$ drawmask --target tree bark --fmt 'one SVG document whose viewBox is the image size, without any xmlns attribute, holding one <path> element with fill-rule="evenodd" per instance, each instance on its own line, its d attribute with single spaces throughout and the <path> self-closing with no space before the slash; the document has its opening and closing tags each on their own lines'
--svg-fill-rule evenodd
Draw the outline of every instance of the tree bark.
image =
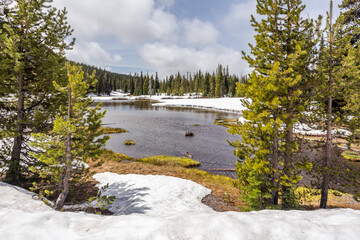
<svg viewBox="0 0 360 240">
<path fill-rule="evenodd" d="M 327 120 L 327 126 L 326 149 L 326 154 L 324 160 L 324 175 L 322 185 L 321 195 L 320 208 L 326 208 L 327 206 L 328 195 L 328 191 L 330 179 L 330 168 L 332 161 L 332 90 L 333 78 L 332 74 L 333 68 L 333 43 L 332 22 L 333 1 L 330 0 L 330 11 L 329 38 L 330 49 L 329 64 L 329 95 L 328 99 Z"/>
<path fill-rule="evenodd" d="M 65 167 L 65 173 L 61 182 L 60 185 L 59 189 L 62 191 L 56 201 L 55 208 L 57 210 L 61 210 L 63 207 L 69 191 L 69 180 L 71 172 L 72 164 L 72 154 L 71 141 L 72 135 L 70 127 L 68 130 L 66 141 L 65 162 L 66 162 Z M 69 86 L 68 101 L 68 113 L 67 120 L 69 124 L 71 119 L 72 105 L 71 88 Z"/>
<path fill-rule="evenodd" d="M 278 172 L 279 168 L 279 144 L 278 133 L 278 129 L 275 129 L 273 139 L 273 143 L 272 149 L 273 153 L 272 160 L 273 166 L 272 172 L 273 170 L 273 176 L 272 187 L 274 188 L 272 191 L 272 198 L 271 200 L 273 205 L 278 205 L 278 201 L 279 195 L 278 191 L 279 183 L 279 176 Z M 275 33 L 276 37 L 275 50 L 275 56 L 274 63 L 278 61 L 278 53 L 279 49 L 278 36 L 278 4 L 277 0 L 275 0 L 274 5 L 275 3 Z M 277 118 L 277 113 L 275 112 L 273 117 L 274 117 L 275 122 Z"/>
<path fill-rule="evenodd" d="M 293 126 L 289 126 L 289 122 L 286 127 L 287 131 L 286 138 L 285 146 L 284 163 L 284 174 L 289 177 L 291 176 L 291 164 L 293 155 L 292 154 L 292 145 L 294 141 Z M 282 188 L 282 208 L 287 209 L 291 206 L 290 191 L 291 188 L 283 185 Z M 293 117 L 291 113 L 290 114 L 288 121 L 290 122 Z"/>
<path fill-rule="evenodd" d="M 24 74 L 19 72 L 18 79 L 18 95 L 17 110 L 17 114 L 15 130 L 15 135 L 11 155 L 10 161 L 9 168 L 6 175 L 6 181 L 13 184 L 20 184 L 21 180 L 21 168 L 20 164 L 21 160 L 21 153 L 22 145 L 24 140 L 23 136 L 24 132 L 24 123 L 25 117 L 24 104 L 25 100 L 24 83 Z"/>
</svg>

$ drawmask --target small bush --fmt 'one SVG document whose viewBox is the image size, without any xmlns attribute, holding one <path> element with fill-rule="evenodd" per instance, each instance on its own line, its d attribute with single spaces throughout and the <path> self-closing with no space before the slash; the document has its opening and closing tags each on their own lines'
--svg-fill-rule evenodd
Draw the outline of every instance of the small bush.
<svg viewBox="0 0 360 240">
<path fill-rule="evenodd" d="M 131 140 L 127 140 L 123 142 L 125 143 L 123 144 L 128 145 L 135 145 L 135 142 Z"/>
</svg>

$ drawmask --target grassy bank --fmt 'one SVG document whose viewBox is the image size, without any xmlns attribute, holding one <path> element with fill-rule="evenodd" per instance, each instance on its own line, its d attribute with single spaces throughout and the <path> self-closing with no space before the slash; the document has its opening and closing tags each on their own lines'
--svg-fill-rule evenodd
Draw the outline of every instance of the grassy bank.
<svg viewBox="0 0 360 240">
<path fill-rule="evenodd" d="M 194 160 L 186 157 L 181 157 L 167 156 L 162 155 L 158 156 L 155 156 L 138 159 L 133 160 L 135 161 L 144 163 L 148 163 L 160 166 L 166 165 L 169 166 L 179 166 L 187 168 L 192 167 L 196 167 L 200 165 L 200 162 Z"/>
<path fill-rule="evenodd" d="M 141 159 L 134 159 L 125 155 L 107 150 L 98 160 L 102 162 L 101 166 L 98 162 L 89 161 L 91 175 L 94 174 L 104 172 L 112 172 L 122 174 L 163 175 L 177 177 L 193 181 L 212 190 L 212 195 L 214 196 L 223 203 L 220 208 L 223 211 L 231 210 L 233 211 L 238 209 L 237 206 L 242 206 L 243 204 L 239 199 L 239 192 L 235 185 L 235 180 L 229 177 L 221 175 L 216 175 L 194 168 L 188 168 L 197 161 L 187 158 L 178 158 L 166 156 L 145 158 Z"/>
<path fill-rule="evenodd" d="M 119 128 L 105 127 L 101 127 L 100 130 L 102 130 L 104 134 L 109 134 L 122 133 L 127 132 L 129 131 L 121 128 Z"/>
<path fill-rule="evenodd" d="M 216 119 L 214 123 L 214 124 L 223 126 L 228 128 L 233 125 L 237 123 L 236 122 L 239 120 L 237 119 Z"/>
<path fill-rule="evenodd" d="M 191 180 L 212 190 L 212 195 L 218 199 L 216 204 L 221 211 L 239 211 L 239 207 L 243 207 L 244 203 L 240 199 L 240 194 L 239 190 L 236 186 L 236 180 L 222 175 L 217 175 L 201 170 L 194 168 L 187 168 L 192 165 L 186 162 L 195 160 L 187 158 L 180 158 L 165 156 L 157 156 L 140 159 L 134 159 L 125 155 L 107 150 L 99 159 L 104 162 L 101 166 L 95 163 L 90 163 L 90 169 L 93 174 L 103 172 L 112 172 L 122 174 L 165 175 Z M 339 207 L 344 208 L 360 209 L 360 202 L 356 201 L 354 195 L 332 190 L 330 190 L 328 206 L 331 208 Z M 318 208 L 320 200 L 319 190 L 300 187 L 297 192 L 301 198 L 301 207 L 304 209 L 314 209 Z"/>
</svg>

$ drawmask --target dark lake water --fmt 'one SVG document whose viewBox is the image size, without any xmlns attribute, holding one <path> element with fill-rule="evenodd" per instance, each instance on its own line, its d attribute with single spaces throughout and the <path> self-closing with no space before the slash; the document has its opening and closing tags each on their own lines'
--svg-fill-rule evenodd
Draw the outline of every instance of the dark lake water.
<svg viewBox="0 0 360 240">
<path fill-rule="evenodd" d="M 112 127 L 120 127 L 130 131 L 126 133 L 113 134 L 107 144 L 107 148 L 127 155 L 136 158 L 159 155 L 183 156 L 187 151 L 191 154 L 193 158 L 201 163 L 200 169 L 208 170 L 213 169 L 233 169 L 237 158 L 233 153 L 234 149 L 227 142 L 227 140 L 232 141 L 239 138 L 239 136 L 234 136 L 227 132 L 227 128 L 214 124 L 215 119 L 234 118 L 239 118 L 239 113 L 231 113 L 198 109 L 166 107 L 152 107 L 148 101 L 110 101 L 103 102 L 102 109 L 108 111 L 102 123 Z M 130 139 L 135 141 L 136 145 L 127 146 L 122 143 Z M 194 133 L 194 137 L 185 137 L 186 131 L 190 131 Z M 199 126 L 192 126 L 195 124 L 199 124 Z"/>
</svg>

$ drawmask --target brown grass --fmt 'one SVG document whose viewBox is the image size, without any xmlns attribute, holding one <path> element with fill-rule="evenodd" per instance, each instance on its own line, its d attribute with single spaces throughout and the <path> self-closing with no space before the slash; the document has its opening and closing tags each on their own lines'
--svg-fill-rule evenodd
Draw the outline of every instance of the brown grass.
<svg viewBox="0 0 360 240">
<path fill-rule="evenodd" d="M 171 176 L 190 180 L 199 184 L 212 190 L 212 195 L 218 199 L 216 206 L 222 211 L 231 211 L 238 210 L 238 207 L 244 206 L 244 204 L 240 199 L 239 189 L 234 184 L 236 180 L 220 175 L 216 175 L 197 169 L 189 169 L 178 166 L 165 165 L 161 166 L 148 163 L 134 162 L 122 162 L 118 159 L 132 159 L 124 155 L 116 153 L 111 154 L 111 150 L 107 153 L 110 158 L 104 157 L 103 156 L 104 164 L 100 166 L 96 166 L 96 162 L 90 164 L 90 168 L 91 174 L 106 172 L 112 172 L 122 174 L 162 175 Z M 345 208 L 360 209 L 360 203 L 355 200 L 352 195 L 330 190 L 328 205 L 329 208 Z M 307 191 L 308 193 L 302 200 L 302 207 L 305 209 L 317 209 L 320 201 L 320 195 L 314 190 Z M 304 191 L 304 188 L 301 188 L 297 191 Z"/>
<path fill-rule="evenodd" d="M 90 168 L 91 174 L 94 174 L 104 172 L 112 172 L 122 174 L 131 174 L 154 175 L 163 175 L 176 177 L 191 180 L 212 190 L 212 195 L 224 200 L 226 203 L 222 208 L 223 211 L 238 209 L 235 207 L 244 205 L 239 199 L 240 196 L 239 191 L 234 185 L 234 180 L 228 177 L 220 175 L 216 175 L 197 169 L 189 169 L 178 166 L 160 166 L 146 163 L 132 162 L 121 162 L 114 160 L 109 160 L 104 162 L 101 166 L 97 166 L 96 162 L 90 162 Z"/>
</svg>

